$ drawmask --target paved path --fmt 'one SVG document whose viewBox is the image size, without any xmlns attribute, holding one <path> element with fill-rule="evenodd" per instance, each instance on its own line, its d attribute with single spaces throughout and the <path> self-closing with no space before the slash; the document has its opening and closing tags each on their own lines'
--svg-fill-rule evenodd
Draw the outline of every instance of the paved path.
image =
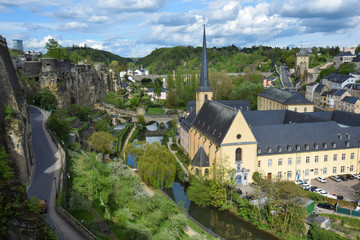
<svg viewBox="0 0 360 240">
<path fill-rule="evenodd" d="M 170 137 L 168 144 L 168 149 L 172 152 L 175 157 L 175 158 L 184 172 L 184 181 L 189 182 L 189 175 L 188 171 L 184 166 L 181 161 L 177 158 L 176 153 L 176 152 L 172 150 L 170 146 L 172 144 L 172 140 Z"/>
<path fill-rule="evenodd" d="M 52 228 L 56 230 L 59 238 L 62 239 L 85 239 L 82 235 L 72 228 L 72 226 L 58 214 L 55 209 L 56 203 L 55 188 L 55 184 L 60 184 L 53 179 L 60 173 L 61 165 L 59 155 L 59 151 L 56 147 L 51 138 L 45 129 L 44 124 L 45 120 L 49 115 L 48 113 L 44 112 L 33 106 L 29 106 L 31 116 L 32 138 L 32 142 L 36 160 L 36 164 L 33 178 L 27 191 L 28 197 L 30 198 L 34 196 L 40 199 L 46 200 L 48 203 L 48 212 L 46 217 L 46 221 Z"/>
<path fill-rule="evenodd" d="M 293 85 L 290 78 L 290 74 L 287 66 L 282 64 L 280 67 L 281 69 L 280 79 L 282 84 L 284 88 L 291 89 L 295 87 Z"/>
</svg>

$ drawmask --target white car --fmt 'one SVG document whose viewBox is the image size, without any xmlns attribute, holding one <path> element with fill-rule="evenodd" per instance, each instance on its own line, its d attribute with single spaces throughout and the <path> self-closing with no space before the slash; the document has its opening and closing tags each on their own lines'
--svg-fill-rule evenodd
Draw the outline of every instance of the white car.
<svg viewBox="0 0 360 240">
<path fill-rule="evenodd" d="M 308 189 L 312 186 L 311 185 L 306 183 L 305 184 L 301 184 L 300 186 L 303 190 Z"/>
<path fill-rule="evenodd" d="M 356 179 L 360 180 L 360 174 L 352 174 Z"/>
<path fill-rule="evenodd" d="M 299 185 L 303 183 L 303 181 L 297 180 L 295 182 L 296 185 Z"/>
<path fill-rule="evenodd" d="M 324 190 L 317 188 L 319 189 L 316 189 L 313 191 L 322 195 L 327 195 L 328 193 Z"/>
<path fill-rule="evenodd" d="M 323 177 L 317 177 L 316 180 L 322 183 L 326 183 L 326 179 Z"/>
</svg>

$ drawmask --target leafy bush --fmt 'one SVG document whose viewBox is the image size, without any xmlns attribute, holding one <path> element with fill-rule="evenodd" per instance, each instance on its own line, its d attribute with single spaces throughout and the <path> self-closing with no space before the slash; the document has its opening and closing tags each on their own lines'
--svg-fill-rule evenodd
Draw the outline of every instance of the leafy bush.
<svg viewBox="0 0 360 240">
<path fill-rule="evenodd" d="M 0 179 L 3 180 L 9 180 L 13 178 L 14 177 L 14 173 L 12 168 L 9 166 L 11 162 L 10 162 L 8 154 L 6 153 L 5 148 L 4 146 L 0 146 Z"/>
<path fill-rule="evenodd" d="M 307 239 L 312 240 L 338 240 L 347 239 L 345 238 L 344 238 L 331 231 L 326 231 L 328 230 L 323 229 L 318 226 L 314 224 L 312 225 L 311 225 L 309 230 L 308 232 Z"/>
</svg>

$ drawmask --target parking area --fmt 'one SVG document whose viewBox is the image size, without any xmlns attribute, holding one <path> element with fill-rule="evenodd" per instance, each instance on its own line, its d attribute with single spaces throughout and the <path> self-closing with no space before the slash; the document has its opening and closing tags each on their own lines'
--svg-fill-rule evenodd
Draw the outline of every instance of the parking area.
<svg viewBox="0 0 360 240">
<path fill-rule="evenodd" d="M 315 179 L 311 179 L 311 186 L 315 186 L 328 192 L 329 193 L 334 193 L 334 194 L 343 196 L 345 201 L 356 201 L 360 200 L 360 196 L 355 194 L 355 192 L 360 191 L 360 180 L 355 179 L 346 181 L 336 182 L 329 178 L 326 178 L 327 183 L 322 183 L 318 181 Z"/>
</svg>

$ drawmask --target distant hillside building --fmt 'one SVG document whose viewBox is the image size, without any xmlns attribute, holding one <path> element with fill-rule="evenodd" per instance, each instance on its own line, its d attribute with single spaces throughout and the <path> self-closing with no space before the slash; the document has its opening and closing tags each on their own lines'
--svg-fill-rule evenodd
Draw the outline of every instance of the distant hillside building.
<svg viewBox="0 0 360 240">
<path fill-rule="evenodd" d="M 346 85 L 355 83 L 356 79 L 356 78 L 350 75 L 334 73 L 331 73 L 323 77 L 322 82 L 323 84 L 327 85 L 329 89 L 343 89 Z"/>
<path fill-rule="evenodd" d="M 347 96 L 343 99 L 342 100 L 342 109 L 343 111 L 352 112 L 358 114 L 360 113 L 360 99 L 356 97 L 348 96 Z"/>
<path fill-rule="evenodd" d="M 282 109 L 289 110 L 297 112 L 314 112 L 314 104 L 298 93 L 271 87 L 266 89 L 262 92 L 258 94 L 258 110 L 278 110 Z"/>
<path fill-rule="evenodd" d="M 346 52 L 342 52 L 335 56 L 334 55 L 333 62 L 335 67 L 337 70 L 339 66 L 343 63 L 347 62 L 351 62 L 356 56 L 350 52 L 348 51 Z"/>
<path fill-rule="evenodd" d="M 356 70 L 359 71 L 360 71 L 360 55 L 359 55 L 355 57 L 354 57 L 351 62 L 354 63 L 355 63 L 356 67 Z"/>
<path fill-rule="evenodd" d="M 309 67 L 309 56 L 306 51 L 305 49 L 301 48 L 299 52 L 296 54 L 295 63 L 295 77 L 301 79 L 299 80 L 303 80 L 305 77 L 307 73 L 307 71 Z"/>
<path fill-rule="evenodd" d="M 19 50 L 23 51 L 23 41 L 21 40 L 13 39 L 13 49 Z"/>
</svg>

